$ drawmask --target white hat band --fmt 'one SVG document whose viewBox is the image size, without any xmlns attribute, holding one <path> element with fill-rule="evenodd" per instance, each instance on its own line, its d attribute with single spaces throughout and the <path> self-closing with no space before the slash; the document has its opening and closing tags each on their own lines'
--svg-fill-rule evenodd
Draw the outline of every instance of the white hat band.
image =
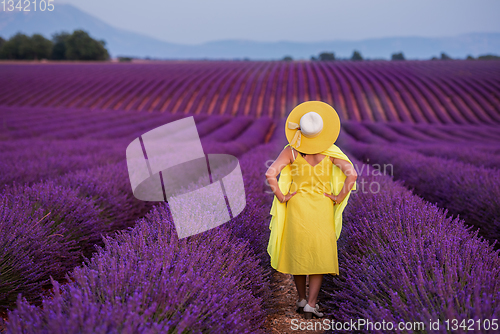
<svg viewBox="0 0 500 334">
<path fill-rule="evenodd" d="M 322 117 L 317 113 L 312 111 L 303 115 L 300 120 L 300 127 L 302 134 L 308 138 L 313 138 L 317 136 L 322 131 L 323 127 L 323 122 Z"/>
<path fill-rule="evenodd" d="M 292 122 L 288 122 L 288 128 L 291 129 L 297 129 L 297 130 L 290 144 L 292 146 L 297 142 L 296 148 L 300 147 L 301 139 L 301 133 L 307 138 L 313 138 L 320 134 L 323 128 L 323 122 L 322 117 L 317 113 L 312 111 L 303 115 L 300 120 L 300 125 L 296 123 Z"/>
</svg>

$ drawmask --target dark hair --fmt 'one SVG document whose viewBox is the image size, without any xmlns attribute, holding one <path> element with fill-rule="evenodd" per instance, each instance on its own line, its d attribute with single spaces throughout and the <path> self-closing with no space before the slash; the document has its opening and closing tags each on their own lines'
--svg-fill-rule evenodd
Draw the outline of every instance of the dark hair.
<svg viewBox="0 0 500 334">
<path fill-rule="evenodd" d="M 299 151 L 291 146 L 290 147 L 293 151 L 295 149 L 297 152 L 301 154 L 302 157 L 303 155 L 303 157 L 307 155 L 308 154 Z"/>
<path fill-rule="evenodd" d="M 306 153 L 301 152 L 297 150 L 297 152 L 299 152 L 303 157 L 307 155 Z"/>
</svg>

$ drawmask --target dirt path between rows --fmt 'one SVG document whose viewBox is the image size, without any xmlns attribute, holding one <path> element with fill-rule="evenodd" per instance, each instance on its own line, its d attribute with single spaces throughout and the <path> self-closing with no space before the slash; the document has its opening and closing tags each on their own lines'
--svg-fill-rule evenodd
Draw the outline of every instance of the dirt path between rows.
<svg viewBox="0 0 500 334">
<path fill-rule="evenodd" d="M 312 319 L 310 320 L 304 319 L 303 315 L 296 313 L 296 303 L 298 298 L 294 281 L 292 275 L 280 273 L 274 270 L 271 280 L 271 288 L 273 292 L 272 298 L 274 299 L 273 306 L 274 304 L 275 309 L 273 313 L 266 318 L 266 327 L 270 333 L 277 334 L 298 333 L 302 334 L 319 333 L 323 333 L 325 330 L 307 330 L 307 328 L 314 328 L 315 323 L 318 323 L 315 328 L 319 328 L 319 322 L 323 321 L 320 319 Z M 307 280 L 307 288 L 308 286 L 308 278 Z"/>
</svg>

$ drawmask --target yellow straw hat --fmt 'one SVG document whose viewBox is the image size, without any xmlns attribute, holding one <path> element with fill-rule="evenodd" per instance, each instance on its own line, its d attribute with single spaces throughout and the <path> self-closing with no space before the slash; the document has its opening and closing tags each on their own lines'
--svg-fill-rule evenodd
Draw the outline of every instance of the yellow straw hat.
<svg viewBox="0 0 500 334">
<path fill-rule="evenodd" d="M 319 101 L 307 101 L 298 105 L 291 111 L 286 120 L 285 129 L 286 137 L 291 146 L 300 152 L 308 154 L 314 154 L 319 153 L 329 148 L 338 138 L 340 131 L 340 119 L 335 109 L 325 102 Z"/>
</svg>

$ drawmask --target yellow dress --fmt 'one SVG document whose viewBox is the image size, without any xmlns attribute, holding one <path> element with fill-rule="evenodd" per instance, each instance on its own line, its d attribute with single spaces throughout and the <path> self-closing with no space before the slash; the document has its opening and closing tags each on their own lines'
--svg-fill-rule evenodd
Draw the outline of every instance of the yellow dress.
<svg viewBox="0 0 500 334">
<path fill-rule="evenodd" d="M 278 266 L 280 252 L 286 258 L 286 253 L 281 251 L 284 231 L 284 227 L 287 216 L 287 203 L 281 203 L 276 196 L 274 196 L 270 212 L 271 216 L 269 227 L 270 233 L 267 251 L 270 257 L 271 267 L 277 270 Z M 331 223 L 334 226 L 337 240 L 339 239 L 342 229 L 342 215 L 352 192 L 357 190 L 357 182 L 355 181 L 353 186 L 341 203 L 334 206 L 334 215 L 325 219 L 331 219 Z M 332 164 L 331 175 L 330 181 L 333 194 L 338 195 L 343 188 L 346 176 L 338 166 Z M 287 194 L 291 187 L 291 164 L 287 164 L 282 170 L 279 175 L 278 182 L 278 186 L 283 194 Z M 321 154 L 338 159 L 346 160 L 354 166 L 346 154 L 345 155 L 337 145 L 333 144 Z M 290 145 L 288 143 L 285 148 Z"/>
<path fill-rule="evenodd" d="M 332 193 L 330 178 L 333 164 L 328 155 L 321 162 L 314 166 L 310 165 L 299 153 L 290 167 L 290 173 L 292 181 L 290 185 L 290 193 L 297 192 L 286 204 L 286 217 L 283 228 L 283 233 L 276 271 L 296 275 L 325 274 L 339 275 L 339 269 L 337 251 L 337 240 L 335 227 L 333 223 L 334 209 L 333 201 L 323 193 Z"/>
</svg>

